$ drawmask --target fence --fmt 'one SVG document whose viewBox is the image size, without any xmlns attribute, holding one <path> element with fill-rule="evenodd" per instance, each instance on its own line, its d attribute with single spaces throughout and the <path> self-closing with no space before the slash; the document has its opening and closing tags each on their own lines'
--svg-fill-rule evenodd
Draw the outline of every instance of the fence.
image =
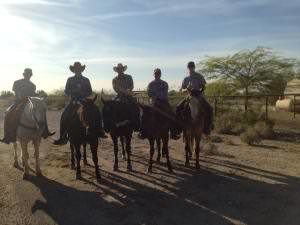
<svg viewBox="0 0 300 225">
<path fill-rule="evenodd" d="M 234 107 L 244 111 L 248 111 L 253 105 L 261 109 L 263 106 L 267 119 L 269 115 L 269 110 L 270 106 L 274 106 L 276 101 L 283 98 L 291 98 L 293 103 L 292 110 L 293 116 L 295 119 L 297 112 L 297 108 L 300 107 L 300 93 L 298 94 L 271 95 L 239 95 L 217 96 L 206 96 L 206 97 L 213 107 L 215 116 L 217 116 L 226 106 L 230 108 Z M 149 104 L 150 100 L 144 91 L 139 91 L 134 93 L 140 103 Z M 169 96 L 169 100 L 171 105 L 175 105 L 183 99 L 185 98 L 185 95 L 178 93 L 179 94 Z"/>
</svg>

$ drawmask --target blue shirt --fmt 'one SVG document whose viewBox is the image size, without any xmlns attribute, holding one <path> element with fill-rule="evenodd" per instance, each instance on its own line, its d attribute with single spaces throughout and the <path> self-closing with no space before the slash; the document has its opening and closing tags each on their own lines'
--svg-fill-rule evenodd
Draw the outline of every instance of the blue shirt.
<svg viewBox="0 0 300 225">
<path fill-rule="evenodd" d="M 149 97 L 153 99 L 154 100 L 168 100 L 168 83 L 160 79 L 158 80 L 156 80 L 156 79 L 149 83 L 147 91 Z"/>
<path fill-rule="evenodd" d="M 194 73 L 184 78 L 183 82 L 182 83 L 182 89 L 187 89 L 188 87 L 197 90 L 201 90 L 206 84 L 206 82 L 202 74 L 195 72 Z"/>
</svg>

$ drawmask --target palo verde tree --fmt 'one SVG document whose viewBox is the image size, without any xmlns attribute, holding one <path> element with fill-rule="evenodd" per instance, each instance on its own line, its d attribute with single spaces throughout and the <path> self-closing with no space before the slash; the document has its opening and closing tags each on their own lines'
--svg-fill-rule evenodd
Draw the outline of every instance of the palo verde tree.
<svg viewBox="0 0 300 225">
<path fill-rule="evenodd" d="M 220 57 L 207 57 L 206 59 L 199 63 L 201 71 L 208 79 L 220 79 L 235 87 L 237 90 L 241 90 L 247 97 L 251 91 L 267 93 L 273 92 L 278 86 L 278 82 L 282 82 L 278 91 L 283 92 L 286 82 L 295 76 L 295 72 L 294 68 L 296 64 L 296 60 L 279 56 L 270 49 L 262 47 L 259 47 L 253 50 L 244 50 L 230 56 Z M 245 105 L 245 110 L 247 110 L 248 103 L 248 99 L 246 96 Z M 272 93 L 275 94 L 283 94 L 281 93 Z"/>
</svg>

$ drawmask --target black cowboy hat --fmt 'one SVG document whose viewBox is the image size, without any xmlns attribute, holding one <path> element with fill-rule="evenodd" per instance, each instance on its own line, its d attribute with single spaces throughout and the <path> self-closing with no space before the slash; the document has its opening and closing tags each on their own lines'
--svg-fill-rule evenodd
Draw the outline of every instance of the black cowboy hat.
<svg viewBox="0 0 300 225">
<path fill-rule="evenodd" d="M 78 67 L 80 68 L 81 72 L 83 72 L 85 70 L 86 66 L 81 64 L 80 62 L 74 62 L 74 64 L 69 66 L 71 72 L 75 73 L 75 68 Z"/>
<path fill-rule="evenodd" d="M 127 65 L 122 65 L 124 64 L 120 63 L 118 65 L 113 67 L 113 69 L 115 72 L 119 72 L 120 71 L 125 72 L 127 69 Z"/>
</svg>

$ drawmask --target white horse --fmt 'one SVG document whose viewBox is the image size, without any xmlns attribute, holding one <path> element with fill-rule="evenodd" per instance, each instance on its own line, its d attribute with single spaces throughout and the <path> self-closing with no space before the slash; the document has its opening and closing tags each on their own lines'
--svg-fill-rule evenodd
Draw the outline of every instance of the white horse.
<svg viewBox="0 0 300 225">
<path fill-rule="evenodd" d="M 39 149 L 43 132 L 47 123 L 46 116 L 47 107 L 44 99 L 36 97 L 29 97 L 23 112 L 21 115 L 16 134 L 17 139 L 21 146 L 22 154 L 22 161 L 24 168 L 23 179 L 27 178 L 29 174 L 29 170 L 28 159 L 29 158 L 28 147 L 29 142 L 32 142 L 34 147 L 34 153 L 36 164 L 36 176 L 43 176 L 40 168 L 39 157 Z M 19 166 L 18 162 L 18 158 L 17 143 L 14 143 L 14 166 L 17 167 Z"/>
</svg>

